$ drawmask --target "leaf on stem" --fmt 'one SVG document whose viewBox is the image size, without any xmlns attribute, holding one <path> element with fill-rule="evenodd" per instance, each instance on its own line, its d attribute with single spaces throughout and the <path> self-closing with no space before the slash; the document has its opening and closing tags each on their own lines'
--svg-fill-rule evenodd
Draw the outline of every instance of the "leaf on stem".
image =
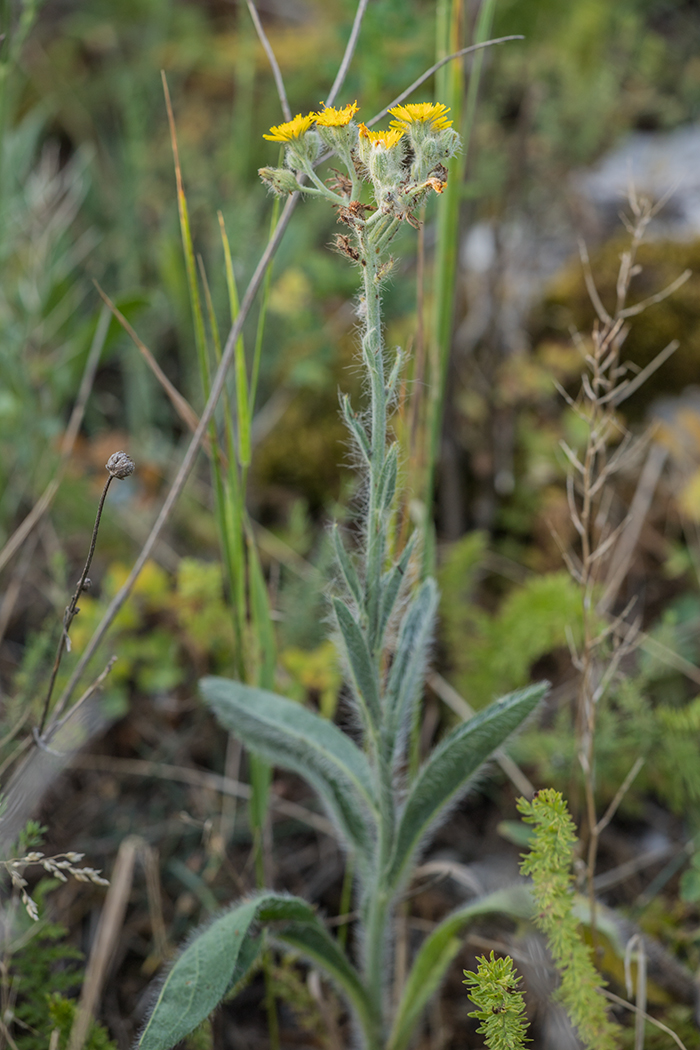
<svg viewBox="0 0 700 1050">
<path fill-rule="evenodd" d="M 270 692 L 224 678 L 209 677 L 200 681 L 200 691 L 222 725 L 233 733 L 248 747 L 271 763 L 293 770 L 306 779 L 317 791 L 345 838 L 364 860 L 368 859 L 374 835 L 374 819 L 377 809 L 372 786 L 372 777 L 366 757 L 350 738 L 334 725 L 299 704 Z"/>
<path fill-rule="evenodd" d="M 473 774 L 506 740 L 511 733 L 519 727 L 544 696 L 549 686 L 546 681 L 517 691 L 495 702 L 468 721 L 457 726 L 433 751 L 420 770 L 411 787 L 397 828 L 394 851 L 388 874 L 388 883 L 393 893 L 397 890 L 421 841 L 435 822 L 444 816 L 446 810 L 466 789 Z"/>
<path fill-rule="evenodd" d="M 367 728 L 376 730 L 381 721 L 378 674 L 368 649 L 363 633 L 346 605 L 336 597 L 333 601 L 334 610 L 340 630 L 352 680 L 352 689 L 361 711 Z"/>
<path fill-rule="evenodd" d="M 358 575 L 349 553 L 345 547 L 337 524 L 334 524 L 332 532 L 332 537 L 335 555 L 345 583 L 352 597 L 360 608 L 362 605 L 362 589 Z"/>
<path fill-rule="evenodd" d="M 393 611 L 412 555 L 416 545 L 417 531 L 410 538 L 400 557 L 392 567 L 384 574 L 382 584 L 382 602 L 378 628 L 378 644 L 381 648 L 383 635 Z"/>
<path fill-rule="evenodd" d="M 395 758 L 400 755 L 406 730 L 411 720 L 411 714 L 424 678 L 428 647 L 432 639 L 432 633 L 438 601 L 437 585 L 432 578 L 427 578 L 423 583 L 413 598 L 403 619 L 386 692 L 387 720 L 389 727 L 391 749 Z"/>
<path fill-rule="evenodd" d="M 251 936 L 254 924 L 283 923 L 272 933 L 276 939 L 292 945 L 324 970 L 353 1006 L 365 1030 L 371 1022 L 368 1000 L 356 971 L 317 917 L 309 904 L 300 898 L 264 892 L 221 914 L 195 936 L 173 965 L 161 987 L 138 1043 L 138 1050 L 169 1050 L 192 1031 L 215 1009 L 222 999 L 243 981 L 256 961 L 263 939 Z"/>
</svg>

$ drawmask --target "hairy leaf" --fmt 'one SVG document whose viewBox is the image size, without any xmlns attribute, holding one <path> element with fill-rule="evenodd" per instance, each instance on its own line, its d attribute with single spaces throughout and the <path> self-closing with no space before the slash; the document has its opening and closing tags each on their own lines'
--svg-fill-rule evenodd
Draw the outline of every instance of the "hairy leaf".
<svg viewBox="0 0 700 1050">
<path fill-rule="evenodd" d="M 393 442 L 387 453 L 381 473 L 378 486 L 379 496 L 379 505 L 383 510 L 388 511 L 391 507 L 395 495 L 398 470 L 398 445 Z"/>
<path fill-rule="evenodd" d="M 441 983 L 447 968 L 463 944 L 460 935 L 463 928 L 476 917 L 493 912 L 501 912 L 515 918 L 529 918 L 533 910 L 532 899 L 525 887 L 516 885 L 508 889 L 500 890 L 471 902 L 447 916 L 439 926 L 426 938 L 417 955 L 407 979 L 386 1050 L 405 1050 L 414 1034 L 416 1025 L 426 1005 Z"/>
<path fill-rule="evenodd" d="M 367 465 L 369 465 L 371 458 L 371 452 L 369 442 L 366 431 L 355 412 L 353 410 L 348 395 L 344 395 L 341 400 L 341 411 L 345 422 L 355 440 L 356 445 L 360 451 Z"/>
<path fill-rule="evenodd" d="M 334 524 L 332 534 L 333 542 L 336 559 L 340 568 L 347 587 L 358 607 L 362 606 L 362 588 L 356 570 L 349 553 L 345 547 L 337 524 Z"/>
<path fill-rule="evenodd" d="M 345 604 L 337 598 L 332 602 L 342 636 L 352 678 L 353 690 L 362 709 L 363 716 L 369 727 L 377 728 L 381 720 L 378 676 L 363 635 L 358 624 Z"/>
<path fill-rule="evenodd" d="M 477 770 L 534 709 L 548 689 L 548 683 L 544 682 L 515 692 L 495 702 L 467 722 L 460 724 L 436 747 L 420 770 L 409 791 L 397 829 L 394 852 L 390 865 L 389 884 L 393 891 L 397 888 L 419 844 L 433 823 L 440 818 L 444 811 L 466 788 L 470 778 Z"/>
<path fill-rule="evenodd" d="M 378 644 L 382 643 L 381 639 L 395 606 L 408 565 L 416 544 L 417 533 L 414 533 L 410 538 L 399 559 L 383 576 L 383 594 L 378 627 Z"/>
<path fill-rule="evenodd" d="M 186 1036 L 214 1010 L 224 996 L 243 981 L 255 961 L 261 941 L 249 935 L 253 924 L 281 923 L 274 933 L 276 938 L 292 945 L 324 969 L 353 1006 L 362 1025 L 366 1027 L 370 1020 L 368 1001 L 358 975 L 334 940 L 327 932 L 309 904 L 300 898 L 265 892 L 223 913 L 193 939 L 174 964 L 161 988 L 138 1044 L 138 1050 L 168 1050 Z"/>
<path fill-rule="evenodd" d="M 214 1010 L 231 986 L 235 976 L 240 980 L 244 974 L 236 975 L 236 968 L 242 946 L 255 919 L 260 900 L 251 900 L 237 906 L 212 921 L 189 945 L 178 958 L 166 977 L 138 1043 L 139 1050 L 168 1050 L 187 1035 Z"/>
<path fill-rule="evenodd" d="M 402 730 L 408 724 L 412 707 L 424 678 L 427 647 L 430 642 L 438 598 L 435 581 L 428 577 L 416 593 L 403 619 L 387 688 L 386 698 L 390 735 L 395 753 L 401 746 Z"/>
<path fill-rule="evenodd" d="M 365 858 L 369 855 L 377 806 L 373 793 L 370 768 L 365 756 L 350 738 L 329 721 L 296 703 L 273 693 L 224 678 L 208 677 L 199 682 L 201 693 L 223 726 L 235 734 L 246 746 L 272 763 L 295 771 L 305 778 L 317 791 L 350 844 Z"/>
<path fill-rule="evenodd" d="M 296 949 L 308 959 L 323 969 L 345 995 L 353 1007 L 365 1031 L 377 1027 L 377 1019 L 373 1017 L 371 1005 L 359 975 L 337 943 L 319 923 L 295 922 L 287 924 L 274 934 L 274 940 L 279 941 Z"/>
</svg>

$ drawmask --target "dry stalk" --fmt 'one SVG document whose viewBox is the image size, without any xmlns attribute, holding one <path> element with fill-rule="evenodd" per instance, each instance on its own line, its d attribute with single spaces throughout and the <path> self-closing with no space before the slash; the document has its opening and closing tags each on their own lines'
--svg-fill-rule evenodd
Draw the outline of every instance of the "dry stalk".
<svg viewBox="0 0 700 1050">
<path fill-rule="evenodd" d="M 81 594 L 89 589 L 90 583 L 88 575 L 94 554 L 102 514 L 109 487 L 114 479 L 124 480 L 132 474 L 135 468 L 132 460 L 121 450 L 110 456 L 105 467 L 109 475 L 101 493 L 87 557 L 78 583 L 64 614 L 61 633 L 43 706 L 41 718 L 35 734 L 36 740 L 40 740 L 45 725 L 56 680 L 64 651 L 70 651 L 69 631 L 73 620 L 79 611 L 78 604 Z"/>
<path fill-rule="evenodd" d="M 597 291 L 585 246 L 580 247 L 587 291 L 598 316 L 589 344 L 577 339 L 585 364 L 578 399 L 565 398 L 587 428 L 586 445 L 579 454 L 561 442 L 569 467 L 567 494 L 571 519 L 578 536 L 578 552 L 562 551 L 570 572 L 581 588 L 583 611 L 583 638 L 578 651 L 571 640 L 573 662 L 579 673 L 576 710 L 576 737 L 579 763 L 582 769 L 587 831 L 585 872 L 594 938 L 596 925 L 594 878 L 600 834 L 613 814 L 597 819 L 595 792 L 595 739 L 598 706 L 624 658 L 637 645 L 639 623 L 630 623 L 633 601 L 608 626 L 601 628 L 601 622 L 619 589 L 632 557 L 629 549 L 631 513 L 616 525 L 611 523 L 612 477 L 625 465 L 639 457 L 648 438 L 631 436 L 617 414 L 617 408 L 674 352 L 678 343 L 669 344 L 643 371 L 629 378 L 630 366 L 621 361 L 621 351 L 628 332 L 627 320 L 671 294 L 691 275 L 688 271 L 659 293 L 631 306 L 627 304 L 632 278 L 641 271 L 635 257 L 650 222 L 660 207 L 630 191 L 630 216 L 622 216 L 630 237 L 630 246 L 621 256 L 614 313 L 608 313 Z M 615 809 L 641 766 L 637 761 L 615 800 Z M 636 539 L 640 526 L 637 520 L 632 527 Z"/>
</svg>

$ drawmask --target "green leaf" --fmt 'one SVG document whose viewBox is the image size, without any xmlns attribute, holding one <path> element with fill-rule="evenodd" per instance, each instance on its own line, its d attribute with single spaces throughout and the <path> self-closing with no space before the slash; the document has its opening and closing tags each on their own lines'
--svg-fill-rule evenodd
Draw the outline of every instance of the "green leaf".
<svg viewBox="0 0 700 1050">
<path fill-rule="evenodd" d="M 390 734 L 394 755 L 400 751 L 407 726 L 410 721 L 411 711 L 424 678 L 427 648 L 430 642 L 438 600 L 437 588 L 434 579 L 427 578 L 415 595 L 403 619 L 386 691 L 386 701 Z"/>
<path fill-rule="evenodd" d="M 366 757 L 352 741 L 332 723 L 300 705 L 270 692 L 224 678 L 208 677 L 199 682 L 201 693 L 223 726 L 239 737 L 246 746 L 272 763 L 295 771 L 307 780 L 319 794 L 348 841 L 365 861 L 370 856 L 377 806 L 373 791 L 373 779 Z"/>
<path fill-rule="evenodd" d="M 345 995 L 354 1008 L 366 1032 L 377 1026 L 368 997 L 357 972 L 337 943 L 317 921 L 313 923 L 307 922 L 297 922 L 289 923 L 273 934 L 273 939 L 296 949 L 308 959 L 323 969 Z"/>
<path fill-rule="evenodd" d="M 371 459 L 371 452 L 367 434 L 363 426 L 358 417 L 353 410 L 348 396 L 344 395 L 341 400 L 341 411 L 345 422 L 355 440 L 356 444 L 364 459 L 368 466 Z"/>
<path fill-rule="evenodd" d="M 381 647 L 381 640 L 395 605 L 412 554 L 415 548 L 418 533 L 416 531 L 410 538 L 399 559 L 383 576 L 383 595 L 378 629 L 379 647 Z"/>
<path fill-rule="evenodd" d="M 273 931 L 274 938 L 292 945 L 323 968 L 348 999 L 365 1029 L 371 1022 L 371 1012 L 364 989 L 356 971 L 317 917 L 309 904 L 300 898 L 264 892 L 218 917 L 191 941 L 170 970 L 157 998 L 138 1044 L 139 1050 L 168 1050 L 187 1035 L 210 1014 L 227 994 L 243 982 L 256 960 L 262 938 L 251 937 L 252 924 L 283 924 Z"/>
<path fill-rule="evenodd" d="M 426 938 L 417 955 L 407 979 L 386 1050 L 405 1050 L 414 1034 L 417 1023 L 426 1005 L 441 983 L 447 969 L 462 945 L 461 930 L 476 917 L 493 912 L 500 912 L 515 918 L 530 918 L 533 909 L 532 900 L 526 888 L 517 885 L 505 890 L 500 890 L 471 902 L 447 916 L 439 926 Z"/>
<path fill-rule="evenodd" d="M 166 977 L 138 1043 L 139 1050 L 168 1050 L 186 1036 L 214 1010 L 231 986 L 242 946 L 255 919 L 260 901 L 255 899 L 239 905 L 217 918 L 198 935 L 181 954 Z"/>
<path fill-rule="evenodd" d="M 381 720 L 378 675 L 361 630 L 348 608 L 340 599 L 336 598 L 332 602 L 341 633 L 352 679 L 353 692 L 362 711 L 363 718 L 368 728 L 377 728 Z"/>
<path fill-rule="evenodd" d="M 349 553 L 345 547 L 337 524 L 334 524 L 332 532 L 332 537 L 336 559 L 341 570 L 345 582 L 348 589 L 356 603 L 361 609 L 363 600 L 361 584 Z"/>
<path fill-rule="evenodd" d="M 394 851 L 387 880 L 392 891 L 396 891 L 419 844 L 431 826 L 467 787 L 470 778 L 478 769 L 534 709 L 548 689 L 548 683 L 543 682 L 515 692 L 495 702 L 467 722 L 461 723 L 435 748 L 420 770 L 410 789 L 397 828 Z"/>
<path fill-rule="evenodd" d="M 382 509 L 386 511 L 390 510 L 395 494 L 398 469 L 398 445 L 393 442 L 387 453 L 382 469 L 379 481 L 378 489 L 379 493 L 379 504 Z"/>
</svg>

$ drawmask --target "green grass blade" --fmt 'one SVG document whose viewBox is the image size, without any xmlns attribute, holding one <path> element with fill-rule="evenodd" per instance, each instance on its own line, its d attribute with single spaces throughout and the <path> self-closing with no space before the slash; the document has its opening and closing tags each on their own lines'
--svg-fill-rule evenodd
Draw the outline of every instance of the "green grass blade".
<svg viewBox="0 0 700 1050">
<path fill-rule="evenodd" d="M 372 1007 L 363 985 L 357 973 L 338 944 L 317 921 L 313 923 L 290 923 L 273 934 L 273 939 L 297 950 L 310 961 L 321 968 L 351 1003 L 365 1032 L 373 1032 L 379 1027 L 377 1018 L 373 1016 Z"/>
<path fill-rule="evenodd" d="M 247 468 L 251 460 L 251 400 L 249 393 L 243 336 L 241 335 L 236 342 L 234 363 L 238 428 L 238 459 L 242 468 Z M 224 257 L 231 323 L 235 324 L 239 311 L 239 300 L 233 267 L 229 241 L 221 212 L 218 213 Z"/>
<path fill-rule="evenodd" d="M 250 389 L 250 403 L 254 410 L 257 393 L 264 327 L 268 307 L 272 268 L 271 264 L 267 270 L 262 290 L 261 303 L 256 333 Z M 275 197 L 272 210 L 269 237 L 272 238 L 279 219 L 280 199 Z M 280 165 L 282 161 L 283 151 L 280 149 Z"/>
</svg>

